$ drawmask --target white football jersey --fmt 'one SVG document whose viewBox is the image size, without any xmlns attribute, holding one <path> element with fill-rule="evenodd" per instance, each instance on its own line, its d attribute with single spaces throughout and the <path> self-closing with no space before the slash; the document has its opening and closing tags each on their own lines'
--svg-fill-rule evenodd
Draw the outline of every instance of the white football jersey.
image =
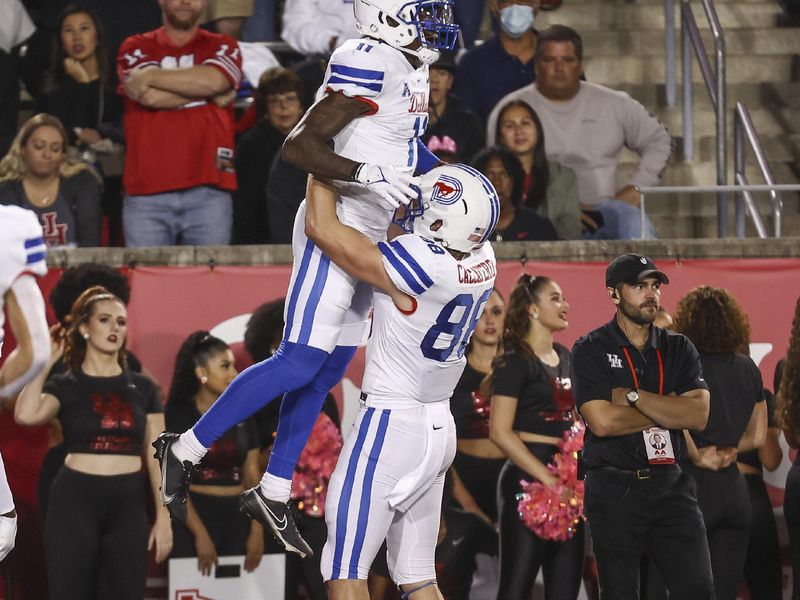
<svg viewBox="0 0 800 600">
<path fill-rule="evenodd" d="M 42 228 L 36 215 L 31 211 L 15 206 L 0 205 L 0 349 L 2 344 L 5 315 L 3 308 L 5 295 L 17 278 L 27 273 L 31 273 L 37 276 L 43 276 L 47 271 L 45 260 L 46 256 L 46 245 L 43 238 Z"/>
<path fill-rule="evenodd" d="M 427 64 L 415 69 L 402 52 L 384 43 L 368 38 L 350 39 L 333 52 L 327 67 L 324 81 L 317 94 L 317 101 L 329 93 L 340 93 L 360 99 L 372 107 L 371 112 L 353 121 L 334 137 L 334 151 L 340 155 L 358 162 L 392 166 L 410 173 L 415 172 L 418 156 L 417 139 L 424 134 L 428 121 L 429 72 Z M 337 180 L 334 184 L 341 199 L 337 210 L 340 221 L 357 229 L 376 241 L 384 239 L 386 230 L 391 221 L 393 212 L 382 207 L 364 186 Z"/>
<path fill-rule="evenodd" d="M 496 264 L 493 250 L 489 242 L 462 260 L 457 260 L 438 243 L 413 234 L 408 234 L 378 244 L 383 256 L 384 267 L 396 286 L 415 300 L 415 310 L 405 315 L 394 304 L 390 296 L 376 290 L 374 298 L 373 331 L 367 346 L 366 367 L 361 390 L 375 400 L 433 402 L 449 400 L 466 364 L 465 349 L 493 288 L 496 274 Z"/>
</svg>

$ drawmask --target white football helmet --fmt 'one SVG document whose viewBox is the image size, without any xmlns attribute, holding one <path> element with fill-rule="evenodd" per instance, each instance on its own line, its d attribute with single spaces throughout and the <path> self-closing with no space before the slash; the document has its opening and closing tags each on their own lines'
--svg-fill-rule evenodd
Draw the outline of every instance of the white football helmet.
<svg viewBox="0 0 800 600">
<path fill-rule="evenodd" d="M 417 57 L 425 64 L 433 64 L 439 58 L 439 50 L 454 50 L 457 41 L 459 29 L 458 25 L 453 23 L 453 0 L 354 0 L 354 10 L 357 30 L 363 35 L 379 39 L 393 47 Z M 421 43 L 420 48 L 413 50 L 406 47 L 418 39 Z"/>
<path fill-rule="evenodd" d="M 479 249 L 489 238 L 497 224 L 500 213 L 500 204 L 496 190 L 485 176 L 473 168 L 462 164 L 452 164 L 437 167 L 421 177 L 422 183 L 420 198 L 409 206 L 410 226 L 405 226 L 414 233 L 437 241 L 446 248 L 466 253 Z M 440 226 L 434 226 L 440 221 Z"/>
</svg>

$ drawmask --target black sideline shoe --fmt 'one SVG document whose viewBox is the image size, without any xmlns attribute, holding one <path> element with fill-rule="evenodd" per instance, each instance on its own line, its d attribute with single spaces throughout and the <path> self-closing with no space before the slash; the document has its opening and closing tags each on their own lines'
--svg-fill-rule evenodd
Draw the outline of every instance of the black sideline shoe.
<svg viewBox="0 0 800 600">
<path fill-rule="evenodd" d="M 172 446 L 179 438 L 178 434 L 163 431 L 152 444 L 156 451 L 154 456 L 159 462 L 161 474 L 161 481 L 160 490 L 161 500 L 173 519 L 185 524 L 187 519 L 187 498 L 189 485 L 195 466 L 189 461 L 180 462 L 171 450 Z"/>
<path fill-rule="evenodd" d="M 259 485 L 242 492 L 240 499 L 240 511 L 246 516 L 260 523 L 284 546 L 287 551 L 296 553 L 303 558 L 314 556 L 314 552 L 299 533 L 290 503 L 283 503 L 265 498 L 262 494 Z"/>
</svg>

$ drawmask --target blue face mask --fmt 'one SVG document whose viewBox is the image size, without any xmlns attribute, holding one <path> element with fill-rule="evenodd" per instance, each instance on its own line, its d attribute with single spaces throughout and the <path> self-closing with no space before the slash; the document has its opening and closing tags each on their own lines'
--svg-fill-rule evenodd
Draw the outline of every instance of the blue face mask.
<svg viewBox="0 0 800 600">
<path fill-rule="evenodd" d="M 504 33 L 513 38 L 519 38 L 532 28 L 534 21 L 534 12 L 533 7 L 517 4 L 513 4 L 500 10 L 500 26 Z"/>
</svg>

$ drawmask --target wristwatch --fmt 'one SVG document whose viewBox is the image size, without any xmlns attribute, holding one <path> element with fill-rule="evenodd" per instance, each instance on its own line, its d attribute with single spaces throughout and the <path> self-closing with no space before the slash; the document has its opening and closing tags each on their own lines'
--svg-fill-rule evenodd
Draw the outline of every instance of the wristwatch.
<svg viewBox="0 0 800 600">
<path fill-rule="evenodd" d="M 637 389 L 633 388 L 626 393 L 626 399 L 630 407 L 635 407 L 637 402 L 639 399 L 639 393 Z"/>
</svg>

